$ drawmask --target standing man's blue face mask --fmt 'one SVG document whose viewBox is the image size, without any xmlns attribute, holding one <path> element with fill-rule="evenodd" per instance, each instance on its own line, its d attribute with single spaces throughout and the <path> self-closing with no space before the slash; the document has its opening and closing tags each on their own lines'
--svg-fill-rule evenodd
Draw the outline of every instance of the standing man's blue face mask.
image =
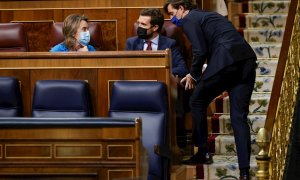
<svg viewBox="0 0 300 180">
<path fill-rule="evenodd" d="M 90 35 L 89 31 L 83 31 L 85 32 L 80 32 L 80 36 L 79 43 L 84 46 L 87 46 L 89 44 L 90 40 Z"/>
<path fill-rule="evenodd" d="M 178 11 L 178 9 L 176 13 L 171 19 L 171 22 L 177 26 L 178 27 L 182 27 L 182 18 L 180 19 L 177 18 L 176 15 Z"/>
</svg>

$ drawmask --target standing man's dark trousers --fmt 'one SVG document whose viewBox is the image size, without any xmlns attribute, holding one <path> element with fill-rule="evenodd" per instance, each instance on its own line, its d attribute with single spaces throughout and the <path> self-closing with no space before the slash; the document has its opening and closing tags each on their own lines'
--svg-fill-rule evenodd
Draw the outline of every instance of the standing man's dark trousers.
<svg viewBox="0 0 300 180">
<path fill-rule="evenodd" d="M 251 59 L 237 62 L 232 65 L 225 68 L 213 76 L 205 80 L 201 79 L 197 84 L 195 89 L 191 97 L 190 102 L 193 124 L 193 141 L 198 148 L 199 156 L 203 155 L 208 152 L 207 137 L 208 139 L 207 120 L 207 109 L 211 101 L 225 90 L 229 93 L 230 105 L 230 113 L 231 121 L 234 132 L 235 141 L 237 150 L 239 169 L 249 169 L 250 163 L 251 146 L 250 137 L 250 129 L 246 119 L 249 112 L 249 105 L 253 89 L 255 83 L 256 59 Z"/>
</svg>

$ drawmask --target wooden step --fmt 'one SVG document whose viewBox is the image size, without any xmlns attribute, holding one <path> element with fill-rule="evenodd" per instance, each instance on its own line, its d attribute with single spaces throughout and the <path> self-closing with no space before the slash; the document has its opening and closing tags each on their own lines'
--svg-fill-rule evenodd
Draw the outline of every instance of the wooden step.
<svg viewBox="0 0 300 180">
<path fill-rule="evenodd" d="M 281 43 L 249 43 L 250 45 L 253 49 L 256 54 L 257 58 L 278 58 L 280 53 L 281 47 Z"/>
<path fill-rule="evenodd" d="M 287 16 L 287 14 L 262 14 L 248 13 L 240 16 L 242 21 L 242 18 L 245 18 L 245 26 L 240 25 L 243 27 L 250 28 L 280 28 L 285 27 Z"/>
<path fill-rule="evenodd" d="M 206 165 L 200 164 L 196 166 L 188 165 L 184 165 L 173 167 L 172 167 L 170 180 L 218 180 L 228 178 L 235 179 L 239 178 L 239 171 L 237 161 L 237 157 L 235 156 L 220 156 L 216 155 L 212 158 L 214 159 L 214 163 L 210 165 Z M 252 177 L 252 179 L 255 179 L 255 174 L 257 167 L 256 163 L 255 156 L 251 156 L 250 171 L 250 173 Z"/>
<path fill-rule="evenodd" d="M 251 28 L 247 29 L 243 29 L 243 33 L 241 33 L 244 37 L 247 42 L 256 43 L 281 43 L 283 39 L 284 29 L 285 28 L 273 28 L 269 29 L 259 28 Z"/>
<path fill-rule="evenodd" d="M 251 103 L 250 101 L 249 111 L 250 113 L 259 114 L 264 114 L 267 112 L 270 98 L 271 93 L 253 93 L 251 97 Z M 229 97 L 225 97 L 223 100 L 223 113 L 228 113 L 230 112 L 229 101 Z"/>
<path fill-rule="evenodd" d="M 256 74 L 259 75 L 270 75 L 274 76 L 276 72 L 278 61 L 278 59 L 258 59 L 258 66 L 256 70 Z"/>
<path fill-rule="evenodd" d="M 170 178 L 172 180 L 192 180 L 196 178 L 195 173 L 196 175 L 196 169 L 192 166 L 181 165 L 177 166 L 173 166 L 171 169 L 171 173 Z"/>
<path fill-rule="evenodd" d="M 248 9 L 247 12 L 252 13 L 256 13 L 260 14 L 265 13 L 272 13 L 270 14 L 279 13 L 285 13 L 287 14 L 288 12 L 290 1 L 248 1 L 250 2 L 246 3 L 248 5 Z"/>
<path fill-rule="evenodd" d="M 215 133 L 216 134 L 233 134 L 233 131 L 231 125 L 230 115 L 228 114 L 221 114 L 218 118 L 218 120 L 215 120 L 214 123 L 219 123 L 219 132 Z M 256 134 L 261 127 L 264 127 L 266 116 L 265 114 L 249 114 L 248 116 L 249 124 L 251 127 L 251 134 Z"/>
</svg>

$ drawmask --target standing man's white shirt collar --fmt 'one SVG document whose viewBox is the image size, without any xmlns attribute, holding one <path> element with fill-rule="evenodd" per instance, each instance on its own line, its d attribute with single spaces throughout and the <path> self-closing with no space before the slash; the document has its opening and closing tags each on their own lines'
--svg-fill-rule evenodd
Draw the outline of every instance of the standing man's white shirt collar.
<svg viewBox="0 0 300 180">
<path fill-rule="evenodd" d="M 151 40 L 151 43 L 152 51 L 157 51 L 158 50 L 158 46 L 159 36 L 158 34 L 154 39 Z M 146 50 L 147 47 L 147 43 L 145 39 L 144 41 L 144 45 L 143 50 Z"/>
</svg>

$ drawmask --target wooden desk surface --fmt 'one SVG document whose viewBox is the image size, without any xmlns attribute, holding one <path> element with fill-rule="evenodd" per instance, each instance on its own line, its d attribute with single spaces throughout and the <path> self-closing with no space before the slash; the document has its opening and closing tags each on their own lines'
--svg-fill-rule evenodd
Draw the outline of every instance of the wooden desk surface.
<svg viewBox="0 0 300 180">
<path fill-rule="evenodd" d="M 141 51 L 97 51 L 95 52 L 73 52 L 61 53 L 39 52 L 0 52 L 0 69 L 43 69 L 66 68 L 170 68 L 170 62 L 168 59 L 168 51 L 155 51 L 151 52 Z"/>
</svg>

